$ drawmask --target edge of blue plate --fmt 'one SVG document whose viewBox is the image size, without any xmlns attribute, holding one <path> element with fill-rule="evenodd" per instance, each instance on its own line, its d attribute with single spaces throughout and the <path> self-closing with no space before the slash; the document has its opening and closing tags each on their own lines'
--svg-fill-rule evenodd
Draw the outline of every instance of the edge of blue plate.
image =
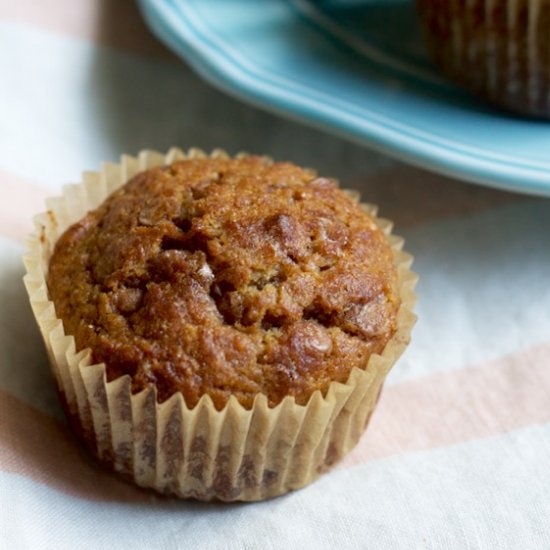
<svg viewBox="0 0 550 550">
<path fill-rule="evenodd" d="M 202 38 L 190 22 L 178 16 L 169 0 L 138 0 L 143 16 L 156 36 L 176 53 L 182 57 L 208 82 L 227 93 L 259 107 L 314 126 L 369 147 L 394 158 L 425 169 L 467 181 L 501 189 L 550 197 L 550 170 L 491 158 L 482 154 L 464 151 L 422 136 L 385 126 L 375 119 L 364 118 L 360 124 L 352 117 L 345 117 L 340 113 L 312 98 L 306 98 L 290 91 L 283 90 L 274 83 L 262 79 L 238 66 L 215 45 Z"/>
</svg>

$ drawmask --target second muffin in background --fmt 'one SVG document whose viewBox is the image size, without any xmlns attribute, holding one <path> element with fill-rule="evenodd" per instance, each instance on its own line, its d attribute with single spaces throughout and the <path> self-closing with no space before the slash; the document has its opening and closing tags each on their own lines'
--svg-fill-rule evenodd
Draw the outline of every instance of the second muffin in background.
<svg viewBox="0 0 550 550">
<path fill-rule="evenodd" d="M 535 117 L 550 118 L 550 0 L 473 0 L 459 2 L 447 0 L 416 0 L 431 56 L 446 75 L 495 104 L 514 112 Z"/>
</svg>

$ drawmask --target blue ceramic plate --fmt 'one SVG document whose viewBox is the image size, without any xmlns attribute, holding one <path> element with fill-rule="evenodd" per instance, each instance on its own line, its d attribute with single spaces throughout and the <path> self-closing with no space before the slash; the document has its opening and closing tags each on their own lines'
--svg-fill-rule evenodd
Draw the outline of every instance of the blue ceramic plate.
<svg viewBox="0 0 550 550">
<path fill-rule="evenodd" d="M 140 0 L 142 11 L 155 33 L 211 83 L 249 102 L 321 127 L 405 161 L 436 171 L 474 182 L 533 194 L 550 195 L 550 123 L 517 118 L 494 109 L 442 80 L 431 67 L 423 51 L 412 3 L 404 0 L 338 0 L 313 2 L 306 0 Z"/>
</svg>

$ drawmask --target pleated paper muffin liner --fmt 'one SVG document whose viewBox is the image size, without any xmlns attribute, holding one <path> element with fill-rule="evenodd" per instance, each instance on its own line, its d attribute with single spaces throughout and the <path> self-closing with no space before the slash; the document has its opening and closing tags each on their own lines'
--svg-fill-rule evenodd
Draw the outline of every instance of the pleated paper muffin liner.
<svg viewBox="0 0 550 550">
<path fill-rule="evenodd" d="M 550 118 L 550 0 L 417 0 L 418 10 L 422 20 L 430 52 L 436 62 L 448 76 L 502 107 L 531 116 Z"/>
<path fill-rule="evenodd" d="M 167 155 L 145 150 L 136 157 L 123 156 L 120 164 L 105 163 L 99 173 L 84 173 L 82 183 L 65 187 L 62 197 L 47 201 L 48 212 L 35 217 L 36 233 L 29 237 L 25 263 L 27 270 L 24 280 L 67 414 L 76 433 L 100 459 L 141 486 L 181 497 L 192 497 L 203 500 L 248 501 L 270 498 L 310 483 L 354 446 L 363 432 L 379 395 L 385 376 L 406 347 L 415 319 L 412 309 L 415 301 L 414 288 L 417 278 L 410 270 L 412 256 L 402 252 L 403 239 L 391 235 L 391 222 L 376 218 L 387 237 L 394 254 L 402 303 L 397 316 L 397 331 L 380 355 L 372 355 L 364 369 L 353 369 L 346 383 L 333 382 L 324 396 L 317 390 L 305 406 L 296 404 L 293 397 L 288 397 L 271 409 L 264 394 L 256 396 L 251 409 L 246 409 L 232 396 L 222 410 L 217 410 L 209 396 L 205 394 L 193 409 L 188 408 L 180 392 L 159 404 L 154 386 L 132 395 L 130 377 L 126 375 L 107 383 L 105 364 L 91 364 L 91 349 L 76 351 L 74 338 L 66 333 L 49 298 L 46 283 L 48 264 L 56 241 L 64 231 L 137 173 L 152 167 L 184 159 L 207 156 L 201 150 L 191 149 L 187 154 L 178 149 L 171 149 Z M 374 217 L 377 208 L 366 204 L 365 209 Z M 222 150 L 215 150 L 211 156 L 228 156 Z"/>
</svg>

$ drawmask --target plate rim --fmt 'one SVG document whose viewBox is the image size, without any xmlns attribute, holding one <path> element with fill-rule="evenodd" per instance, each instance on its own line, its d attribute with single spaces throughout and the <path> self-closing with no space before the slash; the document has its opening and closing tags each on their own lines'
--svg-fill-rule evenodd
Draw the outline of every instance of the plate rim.
<svg viewBox="0 0 550 550">
<path fill-rule="evenodd" d="M 438 173 L 495 188 L 550 197 L 550 166 L 530 166 L 524 162 L 515 163 L 505 162 L 501 159 L 492 159 L 477 152 L 464 152 L 455 144 L 445 144 L 431 143 L 409 127 L 409 135 L 383 127 L 379 121 L 363 117 L 361 126 L 355 127 L 340 114 L 331 114 L 330 109 L 311 98 L 306 101 L 290 92 L 287 98 L 280 88 L 253 74 L 247 76 L 242 66 L 226 54 L 227 48 L 223 51 L 203 37 L 190 20 L 183 17 L 178 9 L 171 0 L 139 0 L 142 13 L 156 35 L 171 49 L 186 60 L 204 79 L 225 92 L 264 109 L 322 129 L 380 152 L 398 160 Z M 291 10 L 293 2 L 285 2 Z"/>
</svg>

